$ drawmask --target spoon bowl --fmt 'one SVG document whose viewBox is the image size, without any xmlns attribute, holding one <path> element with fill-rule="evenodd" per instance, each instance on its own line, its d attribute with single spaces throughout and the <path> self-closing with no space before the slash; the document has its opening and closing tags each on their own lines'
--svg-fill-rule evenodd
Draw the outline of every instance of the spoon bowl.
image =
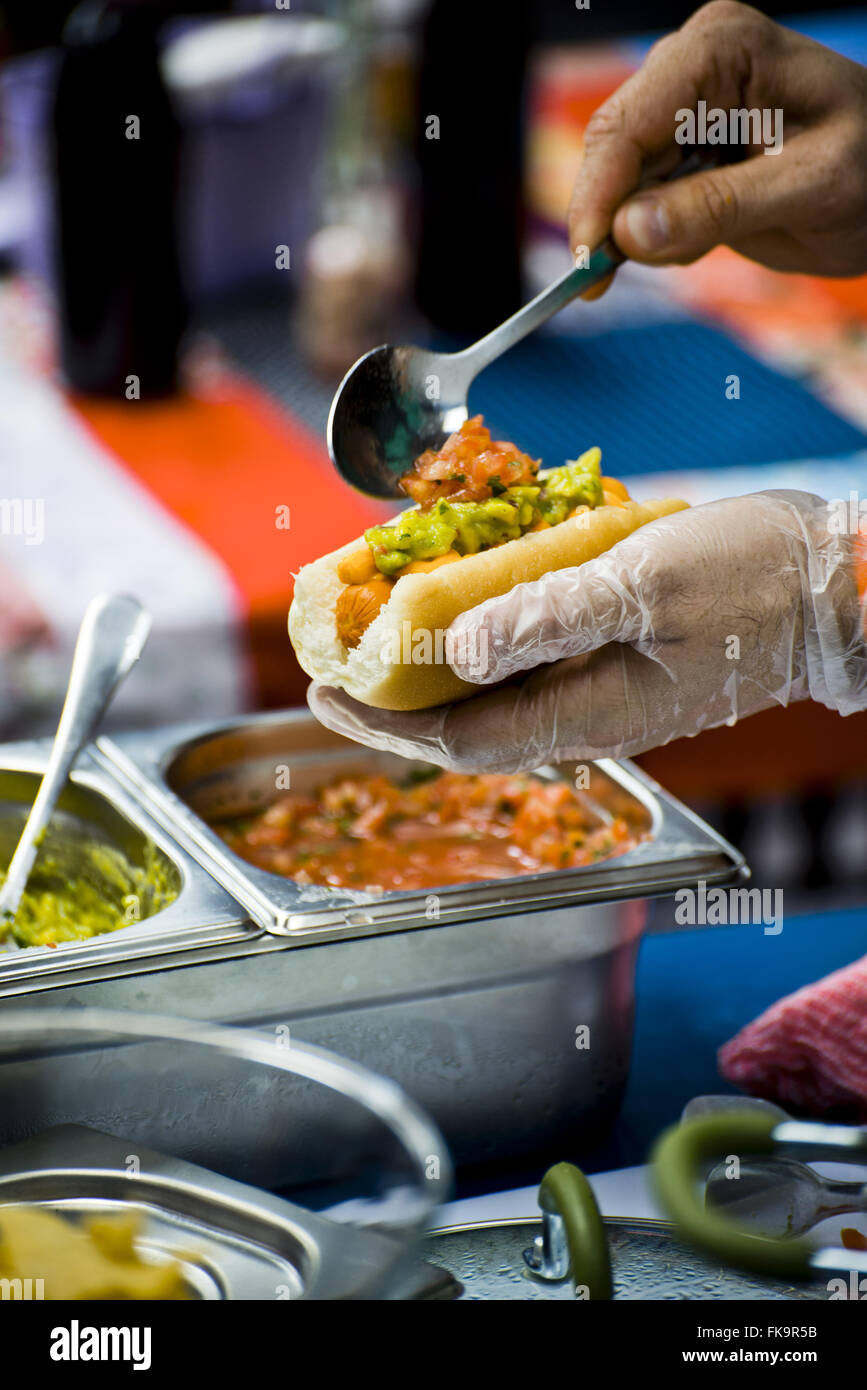
<svg viewBox="0 0 867 1390">
<path fill-rule="evenodd" d="M 799 1236 L 829 1217 L 852 1213 L 863 1213 L 867 1204 L 867 1185 L 861 1180 L 837 1180 L 824 1177 L 802 1162 L 780 1156 L 769 1159 L 750 1158 L 741 1163 L 737 1179 L 732 1178 L 728 1163 L 717 1164 L 707 1179 L 706 1202 L 712 1208 L 724 1208 L 727 1215 L 766 1237 Z"/>
<path fill-rule="evenodd" d="M 440 353 L 417 347 L 383 345 L 373 349 L 359 359 L 344 378 L 332 402 L 327 428 L 328 451 L 336 468 L 355 489 L 379 498 L 401 497 L 398 479 L 426 449 L 438 450 L 468 416 L 467 399 L 470 385 L 479 372 L 566 304 L 611 274 L 624 258 L 610 239 L 590 256 L 586 264 L 578 264 L 480 341 L 457 353 Z"/>
<path fill-rule="evenodd" d="M 426 449 L 438 450 L 468 416 L 467 396 L 473 379 L 488 365 L 573 300 L 614 273 L 626 258 L 610 237 L 593 251 L 581 246 L 576 265 L 478 342 L 457 353 L 440 353 L 410 346 L 380 345 L 359 358 L 342 381 L 332 403 L 327 426 L 327 442 L 333 465 L 355 489 L 378 498 L 401 498 L 398 479 Z M 641 188 L 686 177 L 720 163 L 718 150 L 696 149 L 671 168 L 665 160 L 642 181 Z M 726 156 L 740 158 L 739 149 Z"/>
<path fill-rule="evenodd" d="M 327 427 L 328 448 L 334 465 L 354 487 L 374 497 L 398 497 L 397 479 L 425 449 L 439 450 L 447 438 L 468 418 L 467 393 L 474 373 L 468 370 L 464 354 L 435 353 L 418 347 L 382 345 L 362 356 L 348 372 L 333 399 Z"/>
</svg>

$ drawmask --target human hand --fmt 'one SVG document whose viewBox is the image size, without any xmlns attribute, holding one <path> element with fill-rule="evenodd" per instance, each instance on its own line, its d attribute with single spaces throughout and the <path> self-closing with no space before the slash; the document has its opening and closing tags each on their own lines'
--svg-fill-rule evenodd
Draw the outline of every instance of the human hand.
<svg viewBox="0 0 867 1390">
<path fill-rule="evenodd" d="M 697 11 L 681 29 L 657 42 L 641 67 L 590 117 L 568 217 L 570 247 L 596 247 L 610 234 L 627 257 L 651 265 L 691 262 L 721 243 L 775 270 L 835 276 L 867 272 L 867 69 L 778 24 L 751 7 L 728 0 L 714 0 Z M 782 111 L 782 145 L 778 155 L 765 155 L 761 145 L 748 145 L 744 160 L 639 192 L 648 181 L 670 172 L 691 149 L 676 142 L 677 111 L 695 110 L 700 99 L 710 109 Z"/>
</svg>

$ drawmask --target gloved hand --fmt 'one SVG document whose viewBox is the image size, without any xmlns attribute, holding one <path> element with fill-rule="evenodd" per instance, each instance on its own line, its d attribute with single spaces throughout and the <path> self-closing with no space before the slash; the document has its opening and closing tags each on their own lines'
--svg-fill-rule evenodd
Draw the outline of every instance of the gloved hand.
<svg viewBox="0 0 867 1390">
<path fill-rule="evenodd" d="M 639 529 L 600 557 L 520 586 L 460 616 L 453 625 L 456 673 L 479 684 L 510 682 L 454 705 L 408 714 L 371 709 L 328 687 L 311 686 L 308 697 L 312 711 L 325 725 L 359 742 L 462 771 L 517 771 L 556 761 L 630 755 L 773 706 L 810 696 L 845 715 L 867 706 L 867 648 L 853 565 L 855 536 L 837 533 L 827 502 L 807 492 L 776 491 L 720 501 L 673 514 Z"/>
</svg>

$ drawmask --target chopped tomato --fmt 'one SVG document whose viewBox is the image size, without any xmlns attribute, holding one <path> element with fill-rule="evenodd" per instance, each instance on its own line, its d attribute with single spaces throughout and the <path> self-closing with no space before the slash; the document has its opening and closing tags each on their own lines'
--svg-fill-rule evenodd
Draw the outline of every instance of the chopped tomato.
<svg viewBox="0 0 867 1390">
<path fill-rule="evenodd" d="M 304 883 L 385 890 L 430 888 L 580 866 L 627 851 L 641 836 L 625 817 L 616 815 L 612 824 L 600 826 L 565 781 L 547 781 L 530 775 L 439 773 L 404 787 L 383 776 L 347 777 L 320 788 L 314 797 L 290 793 L 259 814 L 215 827 L 235 852 L 260 867 Z"/>
<path fill-rule="evenodd" d="M 493 440 L 480 415 L 468 419 L 447 440 L 439 451 L 428 450 L 418 458 L 412 468 L 400 480 L 400 487 L 424 510 L 442 497 L 452 501 L 483 501 L 511 486 L 535 484 L 540 464 L 511 443 Z"/>
<path fill-rule="evenodd" d="M 845 1227 L 841 1229 L 841 1240 L 844 1248 L 851 1250 L 867 1251 L 867 1238 L 857 1228 Z"/>
</svg>

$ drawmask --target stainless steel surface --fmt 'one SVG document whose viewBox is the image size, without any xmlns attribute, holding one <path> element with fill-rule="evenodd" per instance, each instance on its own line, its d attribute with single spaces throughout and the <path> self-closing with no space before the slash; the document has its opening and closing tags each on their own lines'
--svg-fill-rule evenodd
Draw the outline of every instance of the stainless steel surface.
<svg viewBox="0 0 867 1390">
<path fill-rule="evenodd" d="M 186 848 L 240 902 L 251 918 L 269 931 L 299 939 L 326 940 L 336 935 L 377 933 L 479 918 L 489 918 L 664 893 L 703 878 L 708 884 L 733 881 L 746 872 L 742 855 L 631 764 L 604 760 L 594 765 L 594 787 L 615 786 L 628 813 L 644 820 L 649 836 L 627 854 L 583 868 L 529 875 L 426 892 L 374 894 L 301 885 L 246 863 L 205 823 L 261 808 L 274 798 L 279 775 L 289 773 L 292 789 L 304 791 L 339 775 L 368 771 L 404 776 L 414 765 L 396 756 L 362 748 L 319 725 L 305 709 L 210 725 L 191 725 L 100 740 L 97 746 L 107 765 Z M 567 769 L 542 769 L 542 776 L 571 776 Z"/>
<path fill-rule="evenodd" d="M 398 1287 L 422 1231 L 451 1188 L 451 1164 L 441 1134 L 410 1098 L 391 1082 L 334 1054 L 303 1043 L 167 1018 L 87 1009 L 67 1013 L 34 1009 L 6 1013 L 0 1020 L 0 1188 L 0 1204 L 38 1202 L 52 1206 L 135 1205 L 148 1215 L 147 1238 L 165 1255 L 167 1244 L 190 1251 L 204 1234 L 211 1242 L 194 1264 L 208 1264 L 219 1294 L 244 1297 L 376 1297 Z M 292 1202 L 252 1186 L 295 1187 L 299 1197 Z M 49 1108 L 60 1124 L 42 1125 L 40 1111 Z M 310 1182 L 322 1210 L 309 1210 Z"/>
<path fill-rule="evenodd" d="M 77 639 L 66 696 L 45 772 L 0 889 L 0 921 L 13 923 L 9 936 L 9 949 L 18 949 L 13 921 L 38 852 L 38 847 L 58 799 L 83 745 L 92 738 L 113 693 L 138 660 L 151 626 L 150 616 L 136 599 L 121 595 L 99 595 L 88 604 Z"/>
<path fill-rule="evenodd" d="M 134 863 L 141 864 L 149 840 L 179 889 L 176 900 L 157 914 L 107 934 L 79 942 L 5 952 L 0 942 L 0 998 L 46 987 L 63 987 L 75 980 L 137 968 L 153 970 L 162 959 L 196 947 L 216 946 L 258 934 L 234 901 L 92 757 L 86 749 L 61 794 L 54 822 L 71 840 L 85 836 L 119 849 Z M 0 745 L 0 854 L 10 850 L 44 773 L 49 753 L 48 741 Z"/>
<path fill-rule="evenodd" d="M 580 1155 L 601 1136 L 616 1116 L 629 1068 L 634 1002 L 634 966 L 643 920 L 636 904 L 616 904 L 485 922 L 468 922 L 304 946 L 266 935 L 126 962 L 110 973 L 99 962 L 62 980 L 36 973 L 13 994 L 4 980 L 0 993 L 0 1019 L 23 1002 L 73 1015 L 82 1007 L 137 1009 L 251 1027 L 270 1042 L 280 1036 L 305 1039 L 361 1063 L 399 1083 L 437 1122 L 456 1162 L 466 1166 L 532 1156 L 541 1162 L 564 1151 Z M 265 1098 L 255 1089 L 242 1097 L 244 1116 L 224 1137 L 226 1150 L 260 1165 L 255 1180 L 271 1187 L 271 1136 L 266 1120 Z M 170 1094 L 177 1130 L 191 1137 L 221 1124 L 219 1091 L 214 1077 L 193 1078 L 178 1074 Z M 33 1129 L 54 1121 L 64 1093 L 91 1076 L 86 1059 L 65 1058 L 63 1081 L 53 1074 L 28 1090 L 29 1123 Z M 108 1058 L 101 1063 L 106 1107 L 135 1091 L 144 1107 L 155 1097 L 144 1055 L 118 1074 Z M 576 1029 L 587 1028 L 593 1045 L 584 1051 L 576 1047 Z M 78 1116 L 82 1123 L 111 1128 L 99 1112 Z"/>
<path fill-rule="evenodd" d="M 398 478 L 426 448 L 439 449 L 451 433 L 468 417 L 467 398 L 471 383 L 480 371 L 580 294 L 607 277 L 625 259 L 610 240 L 594 252 L 586 266 L 574 267 L 480 341 L 457 353 L 439 353 L 410 346 L 382 345 L 363 355 L 347 373 L 335 395 L 328 418 L 327 441 L 332 462 L 347 481 L 358 490 L 377 497 L 399 497 Z"/>
<path fill-rule="evenodd" d="M 647 909 L 643 897 L 696 881 L 730 882 L 744 871 L 740 856 L 644 776 L 627 766 L 602 763 L 599 776 L 650 828 L 650 839 L 633 853 L 589 869 L 447 890 L 434 895 L 388 894 L 381 898 L 306 888 L 245 865 L 207 827 L 195 810 L 224 815 L 266 804 L 275 794 L 275 775 L 289 767 L 292 788 L 302 789 L 343 770 L 394 767 L 394 761 L 339 738 L 317 724 L 305 710 L 100 740 L 96 755 L 184 850 L 210 870 L 250 915 L 272 929 L 216 950 L 201 948 L 173 966 L 127 979 L 82 980 L 71 995 L 57 1000 L 139 1007 L 266 1028 L 284 1027 L 397 1080 L 437 1121 L 461 1166 L 584 1153 L 615 1118 L 628 1072 L 634 1004 L 634 963 Z M 589 1028 L 590 1048 L 576 1047 L 577 1029 Z"/>
<path fill-rule="evenodd" d="M 677 1240 L 669 1223 L 650 1220 L 606 1218 L 604 1222 L 611 1255 L 615 1300 L 657 1300 L 814 1301 L 829 1298 L 825 1281 L 798 1285 L 764 1279 L 720 1267 L 718 1260 L 703 1258 Z M 424 1257 L 447 1270 L 462 1287 L 461 1297 L 468 1300 L 557 1300 L 576 1301 L 571 1279 L 565 1278 L 559 1283 L 536 1279 L 523 1265 L 522 1250 L 541 1236 L 540 1221 L 529 1219 L 453 1227 L 431 1232 L 424 1241 Z"/>
<path fill-rule="evenodd" d="M 136 1213 L 141 1225 L 135 1248 L 142 1259 L 179 1262 L 192 1298 L 265 1300 L 356 1296 L 364 1287 L 363 1272 L 395 1259 L 390 1238 L 333 1224 L 289 1202 L 196 1165 L 137 1146 L 135 1156 L 140 1168 L 129 1173 L 129 1141 L 74 1125 L 61 1125 L 0 1151 L 0 1225 L 3 1205 L 43 1207 L 73 1220 Z M 44 1282 L 50 1297 L 50 1272 Z"/>
</svg>

